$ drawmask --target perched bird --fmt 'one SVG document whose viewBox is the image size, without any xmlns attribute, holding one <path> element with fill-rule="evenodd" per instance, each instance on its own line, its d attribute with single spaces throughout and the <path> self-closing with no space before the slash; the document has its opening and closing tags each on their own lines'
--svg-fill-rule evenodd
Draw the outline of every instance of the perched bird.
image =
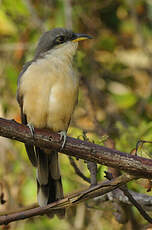
<svg viewBox="0 0 152 230">
<path fill-rule="evenodd" d="M 92 38 L 91 36 L 84 34 L 79 34 L 63 28 L 56 28 L 44 33 L 39 40 L 33 60 L 30 61 L 25 64 L 19 76 L 18 81 L 17 98 L 21 111 L 21 119 L 23 124 L 27 124 L 33 133 L 34 128 L 47 128 L 55 132 L 60 132 L 61 138 L 63 137 L 63 145 L 65 144 L 66 134 L 74 108 L 77 103 L 79 80 L 72 66 L 73 58 L 76 52 L 79 41 Z M 63 198 L 63 191 L 61 178 L 58 161 L 58 153 L 52 149 L 42 149 L 29 144 L 25 144 L 27 153 L 30 160 L 37 170 L 37 190 L 38 194 L 37 197 L 39 205 L 43 207 L 52 202 Z M 65 210 L 61 209 L 56 214 L 61 217 L 64 216 Z"/>
</svg>

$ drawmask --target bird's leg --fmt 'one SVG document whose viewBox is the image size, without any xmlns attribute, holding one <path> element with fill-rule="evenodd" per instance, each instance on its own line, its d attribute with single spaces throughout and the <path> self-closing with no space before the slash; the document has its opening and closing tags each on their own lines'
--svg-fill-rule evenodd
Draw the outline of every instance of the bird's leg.
<svg viewBox="0 0 152 230">
<path fill-rule="evenodd" d="M 29 127 L 33 140 L 34 138 L 34 126 L 30 123 L 27 124 L 27 126 Z"/>
<path fill-rule="evenodd" d="M 64 148 L 66 141 L 67 136 L 67 132 L 65 131 L 61 131 L 58 133 L 60 136 L 60 141 L 64 140 L 63 141 L 62 146 L 61 145 L 61 150 Z"/>
</svg>

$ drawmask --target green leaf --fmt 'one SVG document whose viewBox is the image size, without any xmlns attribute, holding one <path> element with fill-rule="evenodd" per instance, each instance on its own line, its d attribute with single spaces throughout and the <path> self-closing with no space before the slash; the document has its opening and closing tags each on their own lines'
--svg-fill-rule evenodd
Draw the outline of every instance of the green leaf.
<svg viewBox="0 0 152 230">
<path fill-rule="evenodd" d="M 114 94 L 113 93 L 112 97 L 118 106 L 118 107 L 122 109 L 129 108 L 134 105 L 137 101 L 137 100 L 136 96 L 132 93 L 131 92 L 129 93 L 120 95 Z"/>
<path fill-rule="evenodd" d="M 0 8 L 0 34 L 5 35 L 9 35 L 16 34 L 17 31 L 16 26 L 9 18 L 5 13 L 6 12 L 3 12 Z"/>
</svg>

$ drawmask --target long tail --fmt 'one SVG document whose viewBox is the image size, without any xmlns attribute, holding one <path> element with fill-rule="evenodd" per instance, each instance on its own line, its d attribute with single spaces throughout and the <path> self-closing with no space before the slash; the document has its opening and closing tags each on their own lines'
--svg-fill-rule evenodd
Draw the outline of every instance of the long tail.
<svg viewBox="0 0 152 230">
<path fill-rule="evenodd" d="M 38 202 L 41 207 L 43 207 L 50 203 L 58 200 L 63 198 L 63 191 L 61 178 L 58 160 L 58 153 L 54 151 L 52 151 L 48 154 L 49 149 L 41 149 L 36 147 L 37 159 L 37 196 Z M 61 209 L 55 212 L 56 215 L 61 218 L 65 216 L 65 209 Z M 49 218 L 53 217 L 54 214 L 48 214 Z"/>
</svg>

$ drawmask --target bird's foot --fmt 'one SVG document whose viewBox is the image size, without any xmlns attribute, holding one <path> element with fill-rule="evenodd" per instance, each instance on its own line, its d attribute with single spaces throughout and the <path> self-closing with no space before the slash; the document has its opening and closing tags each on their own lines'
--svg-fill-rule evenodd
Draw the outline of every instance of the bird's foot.
<svg viewBox="0 0 152 230">
<path fill-rule="evenodd" d="M 66 142 L 67 136 L 67 135 L 66 131 L 60 131 L 59 133 L 60 137 L 60 141 L 64 140 L 63 141 L 63 142 L 61 147 L 61 151 L 64 147 Z"/>
<path fill-rule="evenodd" d="M 34 126 L 32 124 L 28 123 L 27 125 L 29 128 L 32 136 L 34 139 Z"/>
</svg>

